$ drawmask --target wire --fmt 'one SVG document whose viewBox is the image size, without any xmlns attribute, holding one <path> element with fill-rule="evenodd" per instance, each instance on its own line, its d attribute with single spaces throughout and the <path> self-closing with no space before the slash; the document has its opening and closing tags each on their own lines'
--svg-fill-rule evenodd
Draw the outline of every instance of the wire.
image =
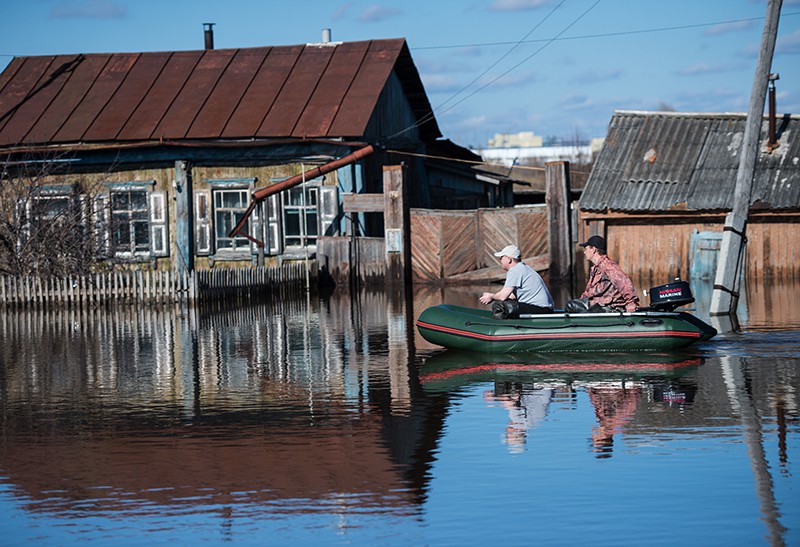
<svg viewBox="0 0 800 547">
<path fill-rule="evenodd" d="M 672 31 L 716 26 L 723 25 L 746 22 L 763 21 L 764 17 L 749 18 L 725 21 L 666 27 L 607 33 L 582 35 L 565 37 L 557 37 L 546 39 L 531 40 L 519 42 L 492 42 L 456 45 L 428 46 L 420 46 L 409 48 L 414 51 L 425 50 L 485 47 L 524 43 L 577 40 L 641 34 Z M 800 12 L 781 14 L 781 18 L 800 15 Z"/>
<path fill-rule="evenodd" d="M 441 115 L 451 110 L 464 101 L 481 91 L 520 66 L 529 60 L 555 41 L 584 17 L 599 4 L 601 0 L 596 0 L 592 5 L 563 29 L 554 37 L 549 39 L 538 49 L 507 70 L 483 85 L 473 91 L 458 101 L 448 108 L 436 113 L 436 115 Z M 432 112 L 415 123 L 388 137 L 393 138 L 422 125 L 435 117 L 434 113 Z M 553 11 L 562 5 L 559 4 Z M 456 95 L 461 94 L 461 90 Z M 548 17 L 553 13 L 552 11 Z"/>
<path fill-rule="evenodd" d="M 443 107 L 449 102 L 455 98 L 475 83 L 516 49 L 521 44 L 526 43 L 526 39 L 560 8 L 564 4 L 566 0 L 562 0 L 559 4 L 555 6 L 552 10 L 521 39 L 518 41 L 513 43 L 513 46 L 509 49 L 498 59 L 488 67 L 480 74 L 471 81 L 460 90 L 438 106 L 437 106 L 435 110 Z"/>
<path fill-rule="evenodd" d="M 469 164 L 474 165 L 482 165 L 492 167 L 499 167 L 508 168 L 508 165 L 474 160 L 467 160 L 435 155 L 416 153 L 392 149 L 386 149 L 385 152 L 388 153 L 416 157 L 431 159 L 438 159 L 452 162 Z M 511 167 L 514 169 L 536 171 L 546 171 L 546 167 L 517 165 L 516 163 Z M 580 174 L 589 175 L 589 172 L 579 171 L 570 169 L 570 172 Z"/>
</svg>

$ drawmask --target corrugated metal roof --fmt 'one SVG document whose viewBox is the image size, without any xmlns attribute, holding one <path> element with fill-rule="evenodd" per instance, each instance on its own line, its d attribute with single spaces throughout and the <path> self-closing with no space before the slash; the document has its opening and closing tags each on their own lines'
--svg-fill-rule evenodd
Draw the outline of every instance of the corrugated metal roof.
<svg viewBox="0 0 800 547">
<path fill-rule="evenodd" d="M 239 49 L 144 53 L 89 54 L 14 58 L 0 77 L 0 146 L 44 144 L 97 143 L 152 140 L 363 137 L 373 111 L 393 69 L 396 73 L 417 119 L 431 118 L 419 128 L 422 140 L 431 141 L 441 136 L 422 84 L 404 39 Z"/>
<path fill-rule="evenodd" d="M 618 111 L 612 117 L 606 142 L 596 160 L 580 202 L 581 209 L 589 211 L 617 210 L 630 212 L 684 210 L 730 210 L 733 205 L 733 196 L 746 120 L 746 114 L 719 114 Z M 768 136 L 768 119 L 762 123 L 762 144 L 756 167 L 751 201 L 765 207 L 779 209 L 800 208 L 800 139 L 795 135 L 800 128 L 800 116 L 786 116 L 778 119 L 779 147 L 769 154 L 764 147 Z"/>
</svg>

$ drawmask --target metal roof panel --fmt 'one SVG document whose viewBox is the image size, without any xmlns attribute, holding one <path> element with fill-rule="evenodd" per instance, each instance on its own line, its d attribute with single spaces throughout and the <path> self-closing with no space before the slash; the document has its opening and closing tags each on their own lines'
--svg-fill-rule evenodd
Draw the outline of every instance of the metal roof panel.
<svg viewBox="0 0 800 547">
<path fill-rule="evenodd" d="M 105 106 L 121 84 L 131 67 L 138 57 L 138 54 L 116 54 L 111 57 L 97 76 L 81 102 L 72 112 L 53 139 L 60 142 L 75 142 L 83 140 L 85 132 Z"/>
<path fill-rule="evenodd" d="M 0 96 L 0 137 L 4 143 L 17 144 L 18 140 L 6 137 L 5 127 L 34 92 L 41 81 L 46 81 L 46 74 L 56 57 L 46 56 L 22 59 L 20 66 L 11 68 L 17 68 L 14 75 L 4 87 L 3 92 Z"/>
<path fill-rule="evenodd" d="M 218 83 L 197 115 L 186 136 L 190 138 L 214 138 L 222 134 L 225 127 L 263 63 L 270 48 L 261 48 L 246 50 L 238 50 L 219 79 Z"/>
<path fill-rule="evenodd" d="M 208 50 L 203 52 L 202 56 L 170 107 L 154 130 L 153 137 L 161 139 L 181 139 L 185 137 L 189 129 L 233 57 L 236 50 Z"/>
<path fill-rule="evenodd" d="M 84 139 L 90 141 L 115 140 L 122 129 L 158 77 L 169 59 L 168 55 L 161 53 L 141 53 L 138 57 L 124 81 L 85 133 Z"/>
<path fill-rule="evenodd" d="M 363 134 L 378 100 L 380 94 L 396 62 L 404 40 L 388 40 L 379 42 L 370 42 L 368 51 L 356 75 L 345 96 L 329 130 L 329 134 L 344 136 L 354 136 Z"/>
<path fill-rule="evenodd" d="M 83 57 L 71 71 L 71 76 L 48 107 L 38 118 L 27 135 L 26 142 L 50 142 L 83 99 L 96 78 L 110 59 L 110 55 L 91 55 Z"/>
<path fill-rule="evenodd" d="M 288 75 L 284 86 L 276 98 L 266 117 L 256 133 L 258 137 L 307 136 L 295 133 L 295 127 L 307 104 L 318 84 L 333 55 L 336 47 L 318 46 L 305 46 L 293 69 Z"/>
<path fill-rule="evenodd" d="M 164 67 L 141 102 L 137 105 L 120 132 L 117 138 L 121 140 L 137 140 L 151 138 L 156 128 L 184 85 L 201 56 L 201 52 L 197 51 L 187 52 L 166 53 L 168 59 Z"/>
<path fill-rule="evenodd" d="M 267 114 L 271 109 L 276 97 L 285 84 L 286 80 L 296 63 L 304 46 L 287 46 L 289 47 L 273 48 L 269 49 L 267 56 L 253 80 L 233 112 L 221 135 L 225 139 L 255 135 Z"/>
<path fill-rule="evenodd" d="M 330 128 L 343 100 L 363 62 L 369 45 L 363 41 L 356 43 L 344 43 L 336 47 L 332 57 L 316 89 L 307 104 L 294 130 L 295 134 L 307 136 L 328 136 Z"/>
</svg>

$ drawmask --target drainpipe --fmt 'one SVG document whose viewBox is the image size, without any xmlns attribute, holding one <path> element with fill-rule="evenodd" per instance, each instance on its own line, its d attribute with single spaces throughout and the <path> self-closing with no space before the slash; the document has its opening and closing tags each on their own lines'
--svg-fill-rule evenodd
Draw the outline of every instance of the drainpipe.
<svg viewBox="0 0 800 547">
<path fill-rule="evenodd" d="M 253 192 L 250 204 L 244 215 L 230 233 L 228 237 L 234 237 L 240 233 L 256 205 L 261 201 L 272 195 L 295 186 L 304 182 L 321 176 L 345 166 L 356 162 L 374 152 L 373 145 L 369 145 L 346 156 L 291 177 L 283 181 L 258 190 Z M 242 233 L 241 235 L 249 239 L 261 247 L 263 247 L 264 243 L 253 238 L 248 234 Z"/>
</svg>

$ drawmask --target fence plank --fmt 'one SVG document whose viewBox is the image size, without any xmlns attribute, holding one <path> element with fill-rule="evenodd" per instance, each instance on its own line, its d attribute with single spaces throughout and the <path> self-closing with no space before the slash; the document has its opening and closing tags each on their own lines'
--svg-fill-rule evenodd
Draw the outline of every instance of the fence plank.
<svg viewBox="0 0 800 547">
<path fill-rule="evenodd" d="M 181 303 L 192 304 L 224 298 L 248 298 L 271 293 L 269 291 L 306 290 L 306 268 L 302 262 L 295 261 L 268 268 L 247 268 L 184 272 L 166 271 L 146 271 L 110 272 L 77 277 L 71 276 L 60 278 L 42 278 L 30 276 L 0 276 L 0 305 L 43 306 L 59 306 L 76 308 L 88 313 L 90 307 L 112 304 L 129 304 L 152 305 L 168 303 Z M 368 269 L 360 273 L 367 276 L 379 273 Z"/>
</svg>

